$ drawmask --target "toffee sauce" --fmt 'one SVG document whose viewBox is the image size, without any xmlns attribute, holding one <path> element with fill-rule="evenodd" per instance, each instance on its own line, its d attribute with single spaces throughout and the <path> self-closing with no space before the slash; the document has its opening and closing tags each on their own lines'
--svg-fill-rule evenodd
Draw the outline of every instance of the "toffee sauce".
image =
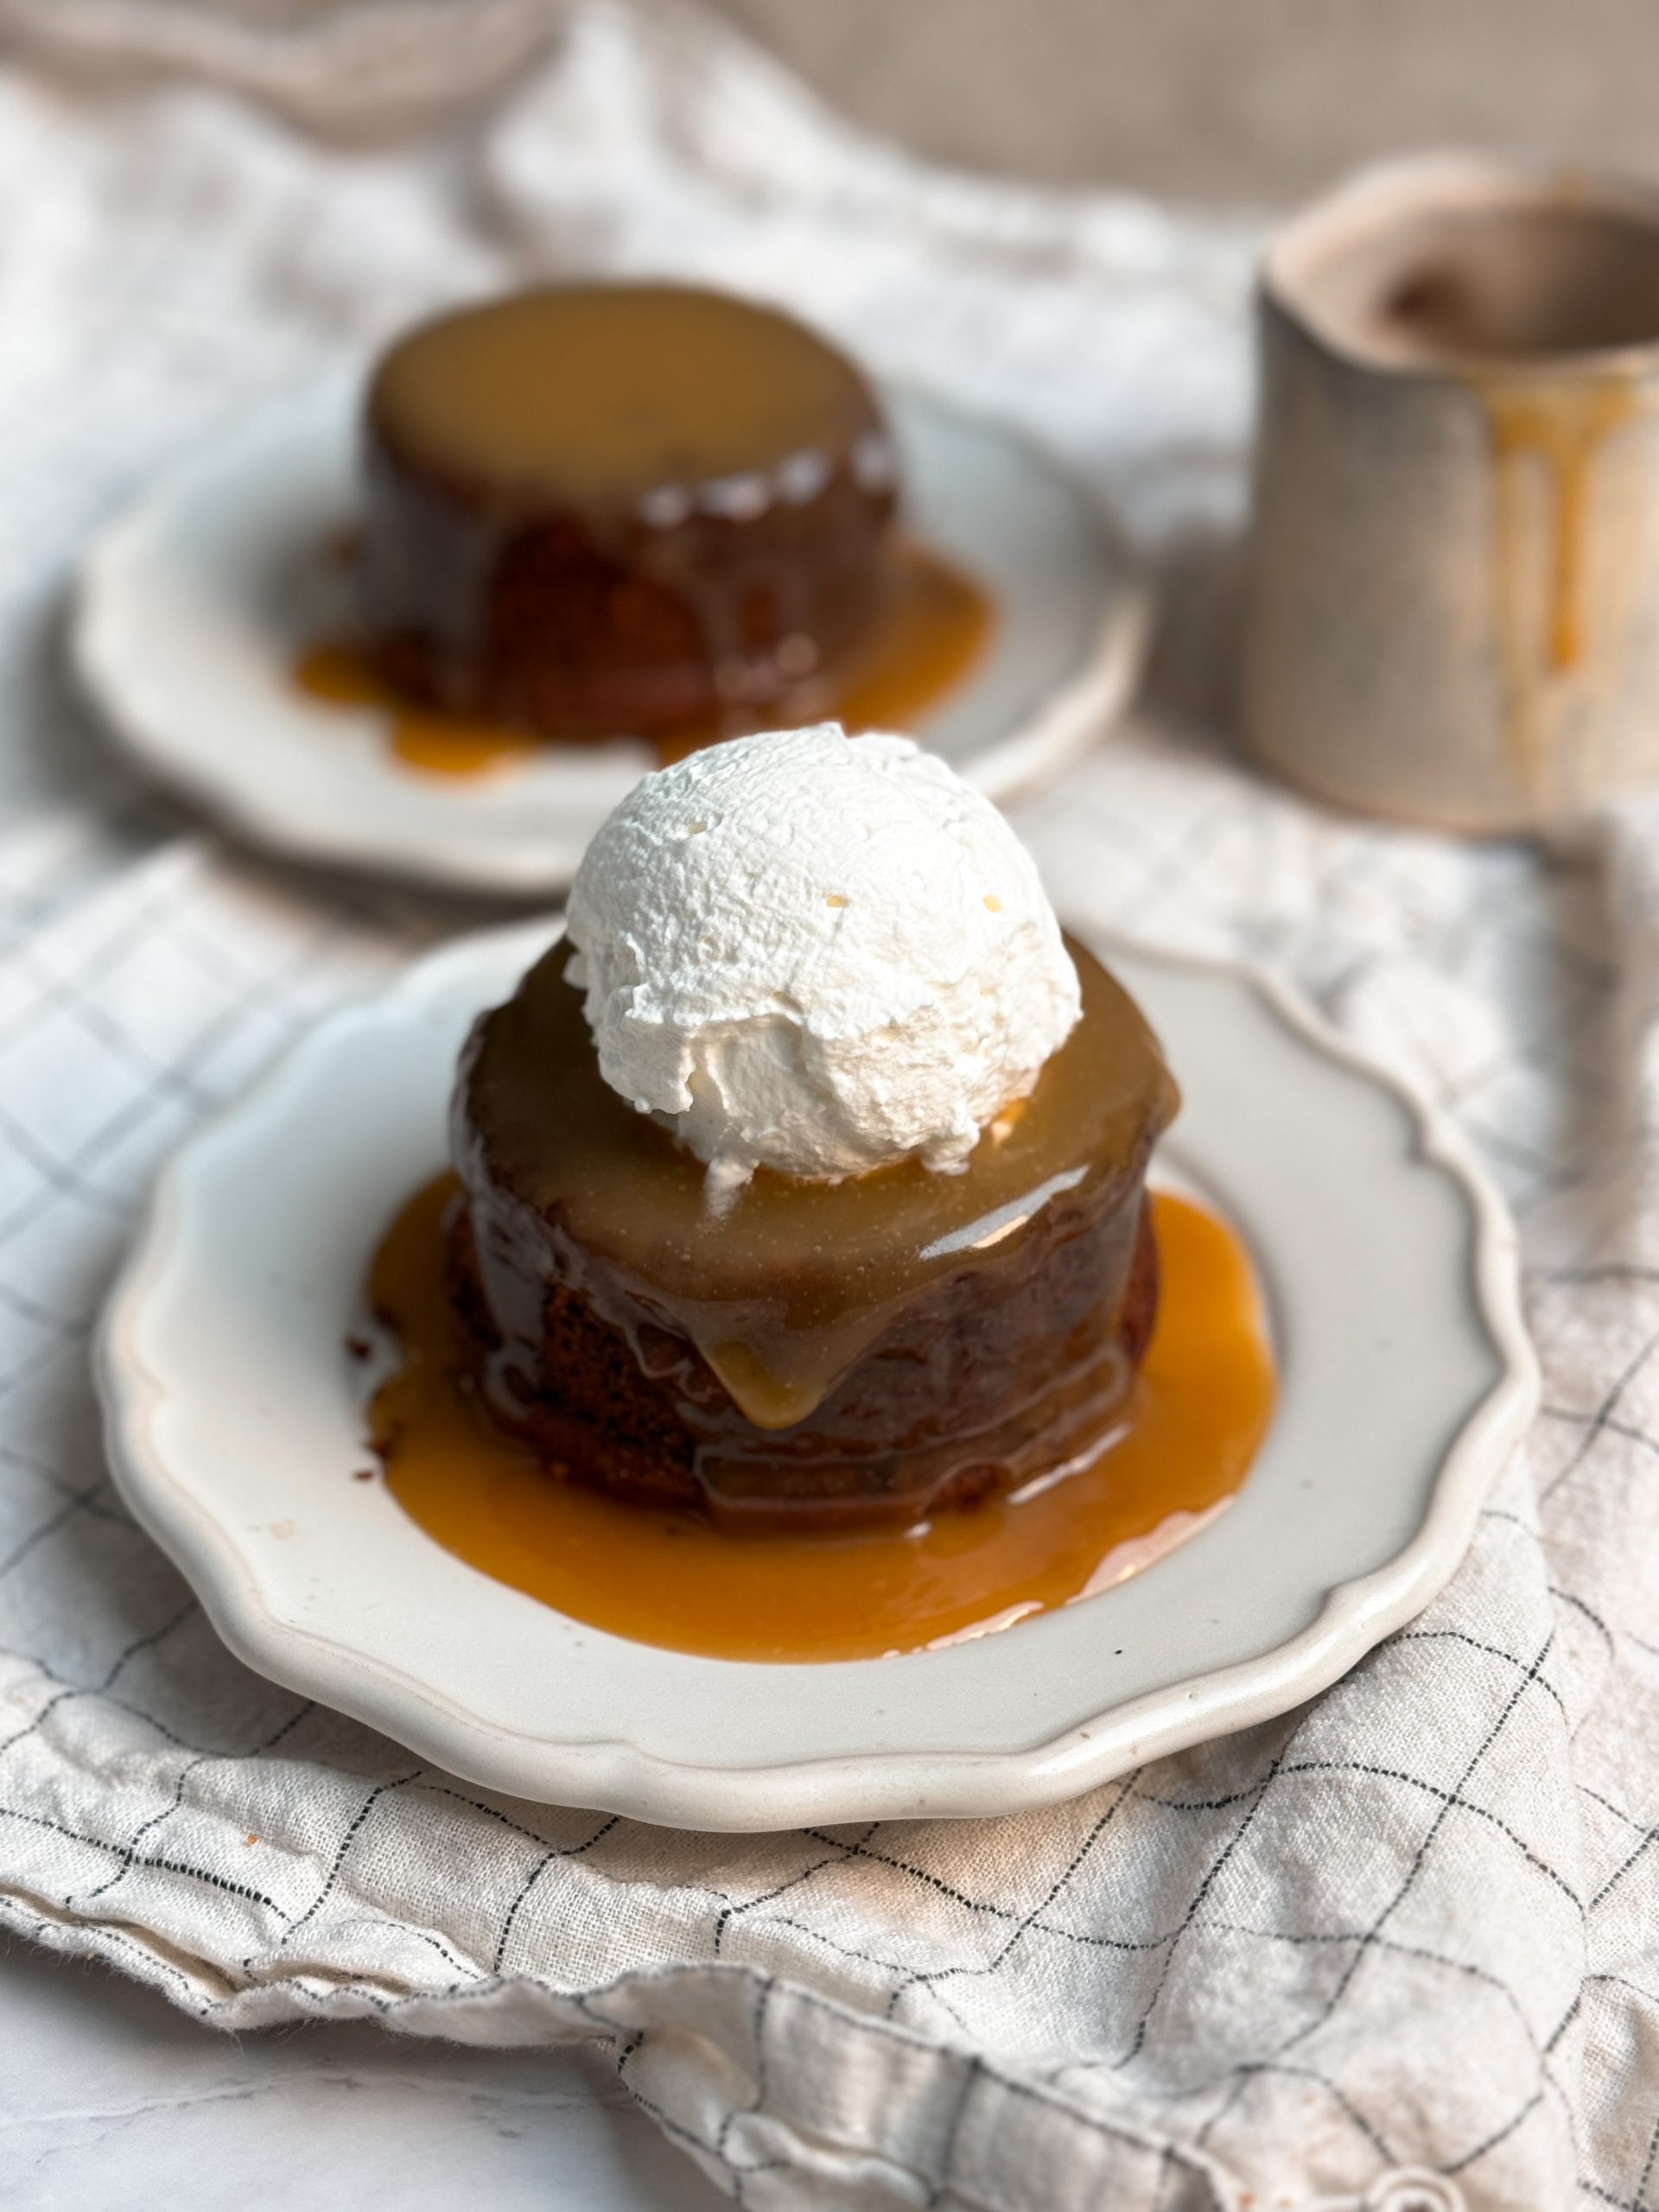
<svg viewBox="0 0 1659 2212">
<path fill-rule="evenodd" d="M 893 556 L 892 594 L 867 649 L 836 683 L 826 683 L 817 703 L 791 693 L 782 727 L 816 718 L 840 720 L 849 732 L 912 728 L 964 680 L 984 654 L 995 625 L 991 595 L 965 571 L 937 552 L 914 543 L 899 545 Z M 321 639 L 302 652 L 292 667 L 292 682 L 307 697 L 332 707 L 374 710 L 385 718 L 387 743 L 393 757 L 408 768 L 429 775 L 467 779 L 522 767 L 551 743 L 595 741 L 550 740 L 527 730 L 442 711 L 401 695 L 385 679 L 364 647 L 349 639 Z M 770 720 L 735 713 L 661 732 L 651 741 L 660 761 L 666 763 L 740 731 L 773 726 Z"/>
<path fill-rule="evenodd" d="M 1244 1481 L 1273 1414 L 1275 1376 L 1262 1295 L 1241 1240 L 1218 1218 L 1179 1197 L 1153 1194 L 1164 1289 L 1151 1349 L 1115 1427 L 1086 1465 L 1051 1471 L 1004 1497 L 936 1516 L 904 1532 L 882 1528 L 842 1535 L 731 1534 L 701 1512 L 627 1504 L 564 1478 L 497 1429 L 461 1379 L 461 1326 L 445 1291 L 445 1220 L 458 1185 L 446 1174 L 412 1197 L 389 1229 L 371 1269 L 370 1300 L 399 1339 L 399 1364 L 373 1397 L 369 1429 L 393 1498 L 433 1540 L 472 1567 L 577 1620 L 634 1641 L 721 1658 L 765 1662 L 845 1661 L 922 1649 L 999 1630 L 1111 1586 L 1183 1541 L 1225 1505 Z"/>
</svg>

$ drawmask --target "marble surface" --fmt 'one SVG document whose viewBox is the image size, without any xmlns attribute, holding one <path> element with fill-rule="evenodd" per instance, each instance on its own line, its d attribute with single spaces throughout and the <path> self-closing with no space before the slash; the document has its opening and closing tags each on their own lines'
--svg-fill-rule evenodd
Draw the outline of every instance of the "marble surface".
<svg viewBox="0 0 1659 2212">
<path fill-rule="evenodd" d="M 628 2100 L 602 2055 L 585 2050 L 481 2050 L 388 2034 L 369 2023 L 298 2027 L 234 2038 L 197 2025 L 156 1995 L 105 1971 L 0 1939 L 0 2207 L 6 2212 L 122 2212 L 164 2204 L 169 2212 L 332 2212 L 379 2201 L 405 2212 L 447 2212 L 473 2200 L 512 2212 L 712 2212 L 726 2202 Z"/>
</svg>

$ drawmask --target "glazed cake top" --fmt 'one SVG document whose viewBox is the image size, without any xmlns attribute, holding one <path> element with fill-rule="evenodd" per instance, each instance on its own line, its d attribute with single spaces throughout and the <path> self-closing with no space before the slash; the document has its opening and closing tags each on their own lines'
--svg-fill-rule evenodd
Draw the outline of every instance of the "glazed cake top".
<svg viewBox="0 0 1659 2212">
<path fill-rule="evenodd" d="M 790 318 L 728 296 L 681 286 L 591 284 L 524 292 L 443 315 L 411 331 L 383 358 L 368 400 L 370 424 L 401 456 L 463 485 L 582 503 L 640 502 L 666 493 L 663 523 L 684 518 L 666 507 L 713 482 L 724 483 L 732 520 L 773 504 L 815 498 L 832 466 L 848 462 L 876 477 L 889 469 L 880 416 L 865 380 L 842 354 Z"/>
</svg>

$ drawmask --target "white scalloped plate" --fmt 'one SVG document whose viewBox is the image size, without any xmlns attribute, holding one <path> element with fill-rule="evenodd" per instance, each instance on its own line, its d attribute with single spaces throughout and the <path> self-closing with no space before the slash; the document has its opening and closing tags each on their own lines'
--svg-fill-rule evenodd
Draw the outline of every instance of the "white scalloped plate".
<svg viewBox="0 0 1659 2212">
<path fill-rule="evenodd" d="M 741 1830 L 886 1817 L 996 1815 L 1073 1796 L 1147 1758 L 1276 1714 L 1319 1691 L 1427 1603 L 1460 1560 L 1491 1476 L 1532 1413 L 1537 1383 L 1518 1306 L 1514 1236 L 1500 1201 L 1448 1125 L 1258 977 L 1108 943 L 1101 948 L 1160 1030 L 1186 1096 L 1166 1160 L 1242 1227 L 1267 1283 L 1281 1363 L 1281 1402 L 1256 1465 L 1235 1503 L 1182 1548 L 1107 1592 L 980 1640 L 896 1658 L 811 1666 L 717 1662 L 624 1641 L 571 1620 L 457 1561 L 408 1521 L 382 1487 L 350 1479 L 364 1459 L 362 1383 L 342 1345 L 361 1319 L 368 1255 L 398 1203 L 443 1162 L 446 1103 L 456 1049 L 476 1008 L 502 997 L 554 931 L 545 920 L 467 939 L 417 964 L 383 995 L 332 1015 L 168 1166 L 103 1322 L 96 1359 L 114 1471 L 133 1510 L 192 1581 L 226 1643 L 253 1668 L 373 1725 L 448 1770 L 529 1800 L 588 1804 L 660 1822 Z"/>
<path fill-rule="evenodd" d="M 139 765 L 259 842 L 308 860 L 373 869 L 486 893 L 548 896 L 569 881 L 594 830 L 655 760 L 642 743 L 543 749 L 531 761 L 467 779 L 439 778 L 404 766 L 388 747 L 382 715 L 319 705 L 294 689 L 289 671 L 305 644 L 351 627 L 350 575 L 329 551 L 357 515 L 355 393 L 334 386 L 302 396 L 210 444 L 98 537 L 83 561 L 69 646 L 77 679 L 112 734 Z M 916 530 L 991 586 L 999 618 L 983 662 L 915 733 L 994 798 L 1053 775 L 1093 743 L 1128 705 L 1138 682 L 1150 628 L 1151 597 L 1140 573 L 1086 494 L 1008 433 L 902 391 L 887 395 Z"/>
</svg>

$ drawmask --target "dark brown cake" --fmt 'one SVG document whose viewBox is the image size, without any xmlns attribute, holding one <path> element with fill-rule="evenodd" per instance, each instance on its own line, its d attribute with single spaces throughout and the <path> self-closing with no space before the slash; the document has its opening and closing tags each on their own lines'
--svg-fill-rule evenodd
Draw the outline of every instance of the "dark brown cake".
<svg viewBox="0 0 1659 2212">
<path fill-rule="evenodd" d="M 838 1184 L 799 1182 L 760 1171 L 720 1218 L 705 1212 L 701 1163 L 604 1084 L 562 945 L 534 968 L 510 1001 L 481 1019 L 464 1054 L 453 1109 L 453 1147 L 464 1188 L 451 1227 L 451 1287 L 467 1332 L 473 1376 L 492 1417 L 573 1477 L 644 1501 L 707 1503 L 725 1514 L 813 1520 L 905 1519 L 1026 1483 L 1092 1452 L 1113 1425 L 1152 1331 L 1158 1279 L 1143 1184 L 1152 1148 L 1178 1100 L 1156 1043 L 1131 1001 L 1075 944 L 1084 1016 L 1024 1103 L 992 1124 L 962 1175 L 936 1174 L 912 1162 Z"/>
<path fill-rule="evenodd" d="M 890 595 L 895 467 L 886 425 L 866 382 L 840 353 L 789 318 L 722 296 L 667 285 L 587 285 L 524 293 L 443 316 L 409 334 L 382 359 L 367 396 L 361 588 L 365 639 L 381 674 L 404 694 L 450 712 L 571 739 L 753 727 L 757 717 L 813 720 L 873 638 Z"/>
</svg>

